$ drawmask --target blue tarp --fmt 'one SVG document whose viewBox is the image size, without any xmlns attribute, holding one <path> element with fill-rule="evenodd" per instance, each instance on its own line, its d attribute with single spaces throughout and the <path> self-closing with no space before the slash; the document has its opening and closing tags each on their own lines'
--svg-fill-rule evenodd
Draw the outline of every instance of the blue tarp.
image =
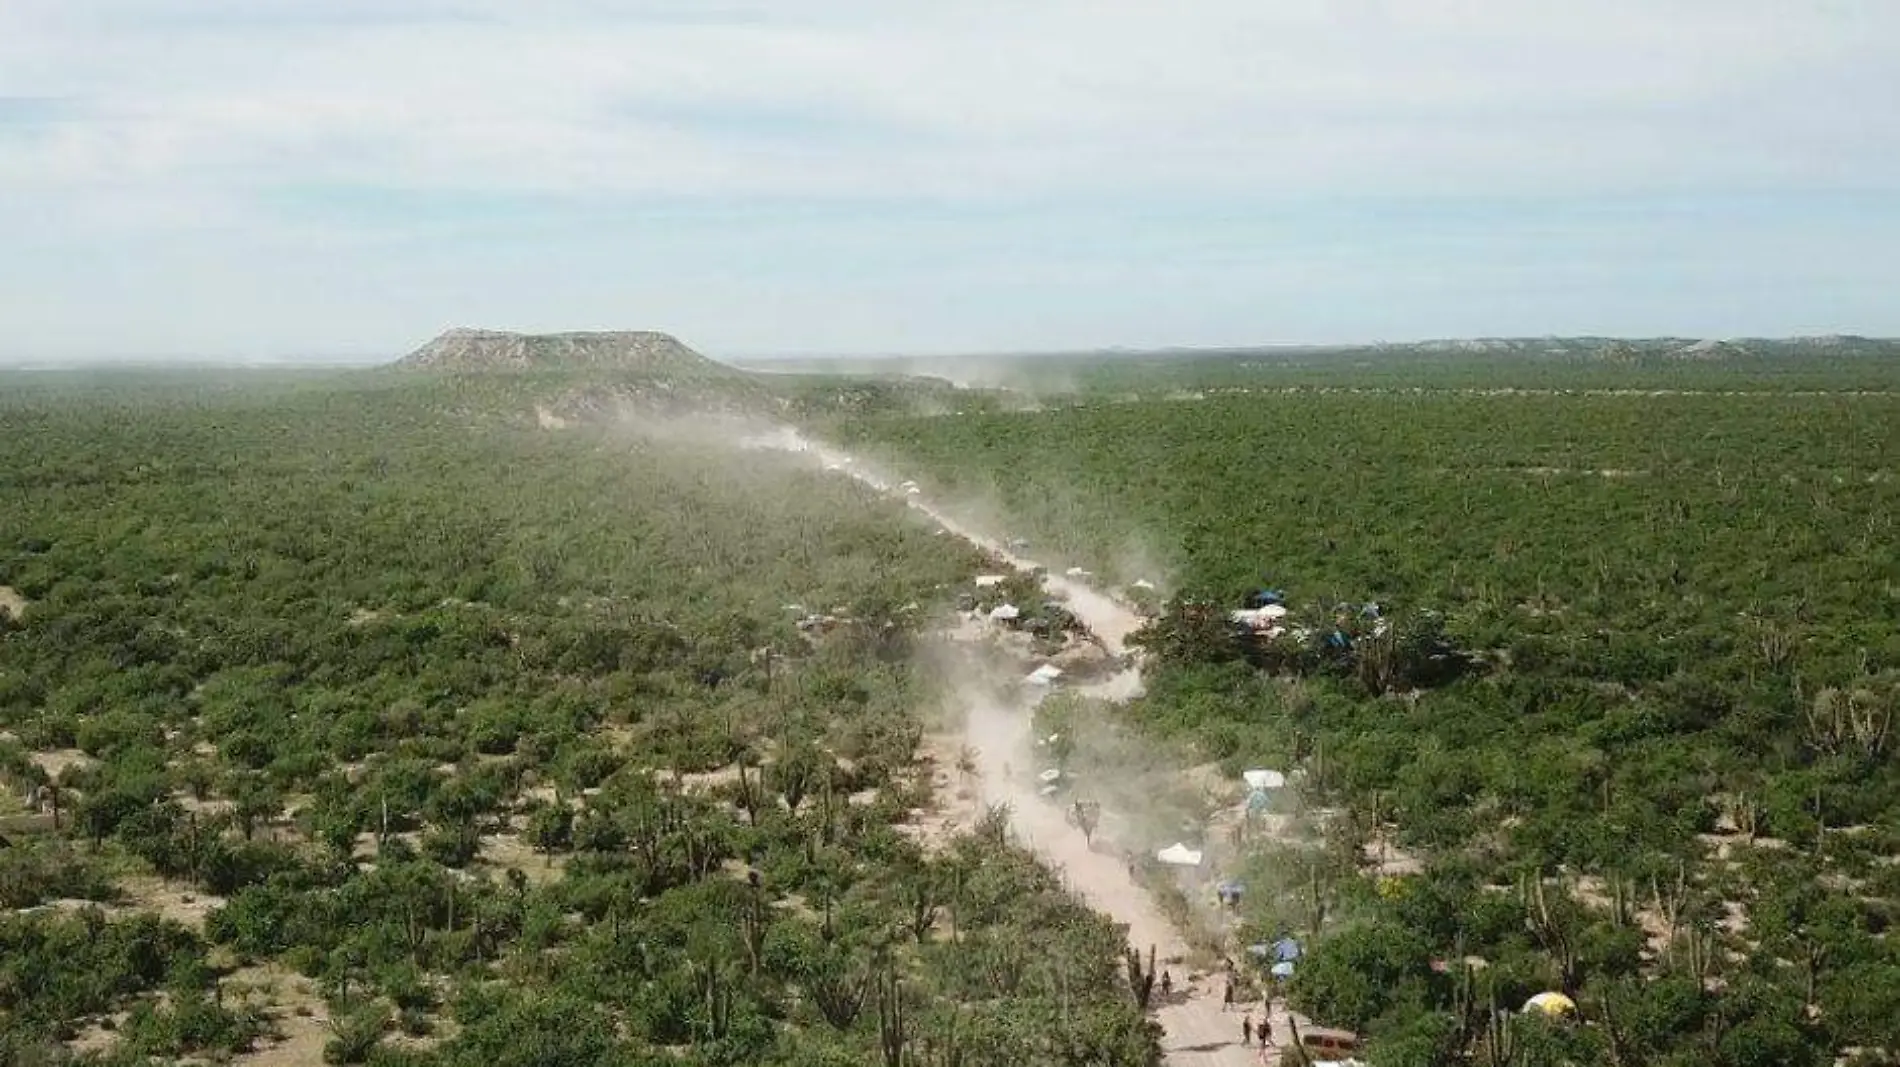
<svg viewBox="0 0 1900 1067">
<path fill-rule="evenodd" d="M 1250 792 L 1247 802 L 1248 810 L 1257 812 L 1264 810 L 1270 806 L 1271 798 L 1265 790 L 1256 789 Z"/>
<path fill-rule="evenodd" d="M 1286 973 L 1291 973 L 1292 962 L 1302 956 L 1302 949 L 1298 942 L 1291 938 L 1284 938 L 1271 943 L 1262 942 L 1250 945 L 1247 950 L 1251 955 L 1262 958 L 1273 957 L 1277 962 L 1271 973 L 1281 974 L 1284 967 Z"/>
<path fill-rule="evenodd" d="M 1249 598 L 1249 606 L 1256 608 L 1270 605 L 1283 604 L 1286 596 L 1282 590 L 1272 589 L 1257 589 Z"/>
</svg>

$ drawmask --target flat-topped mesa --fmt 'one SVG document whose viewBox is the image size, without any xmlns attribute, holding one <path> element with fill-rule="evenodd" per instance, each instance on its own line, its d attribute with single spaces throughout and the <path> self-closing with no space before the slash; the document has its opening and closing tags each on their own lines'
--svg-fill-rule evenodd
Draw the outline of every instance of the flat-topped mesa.
<svg viewBox="0 0 1900 1067">
<path fill-rule="evenodd" d="M 462 328 L 448 330 L 397 362 L 398 368 L 466 372 L 515 372 L 545 370 L 619 371 L 673 377 L 705 377 L 737 375 L 737 371 L 697 353 L 668 333 L 648 331 L 571 332 L 536 334 Z"/>
</svg>

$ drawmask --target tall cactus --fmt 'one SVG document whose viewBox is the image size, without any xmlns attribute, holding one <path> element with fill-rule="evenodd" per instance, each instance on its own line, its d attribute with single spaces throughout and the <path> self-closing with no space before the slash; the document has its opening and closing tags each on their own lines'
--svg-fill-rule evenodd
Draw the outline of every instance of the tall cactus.
<svg viewBox="0 0 1900 1067">
<path fill-rule="evenodd" d="M 1149 1008 L 1157 973 L 1155 947 L 1151 945 L 1148 952 L 1145 970 L 1139 951 L 1132 946 L 1125 948 L 1125 962 L 1130 988 L 1138 1008 L 1145 1012 Z"/>
<path fill-rule="evenodd" d="M 870 985 L 872 972 L 868 964 L 854 973 L 849 960 L 838 960 L 835 966 L 829 967 L 811 978 L 808 984 L 808 991 L 823 1017 L 836 1030 L 849 1031 L 860 1013 Z"/>
<path fill-rule="evenodd" d="M 960 1031 L 962 1013 L 960 1008 L 952 1011 L 944 1033 L 924 1040 L 919 1067 L 963 1067 L 966 1061 L 966 1052 Z"/>
<path fill-rule="evenodd" d="M 743 757 L 738 761 L 737 800 L 740 807 L 746 812 L 749 824 L 757 827 L 759 810 L 763 802 L 763 786 L 761 780 L 761 774 L 749 772 L 749 758 Z"/>
<path fill-rule="evenodd" d="M 741 919 L 741 933 L 748 957 L 751 975 L 757 976 L 761 968 L 764 942 L 770 922 L 770 910 L 765 903 L 762 887 L 759 881 L 757 871 L 752 871 L 750 879 L 750 891 Z"/>
<path fill-rule="evenodd" d="M 715 965 L 702 970 L 700 977 L 700 985 L 706 1008 L 706 1035 L 709 1041 L 723 1040 L 730 1032 L 731 990 L 724 977 L 720 966 Z"/>
<path fill-rule="evenodd" d="M 1508 1014 L 1500 1010 L 1494 992 L 1490 999 L 1485 1024 L 1485 1034 L 1481 1049 L 1482 1054 L 1478 1061 L 1481 1067 L 1513 1067 L 1519 1060 L 1520 1049 Z"/>
<path fill-rule="evenodd" d="M 878 999 L 880 1049 L 884 1067 L 904 1067 L 905 1053 L 908 1039 L 907 1030 L 908 1020 L 904 1005 L 902 984 L 893 969 L 887 969 L 879 980 Z"/>
<path fill-rule="evenodd" d="M 1533 875 L 1525 878 L 1520 885 L 1520 895 L 1526 911 L 1526 923 L 1529 930 L 1557 966 L 1563 991 L 1573 996 L 1580 982 L 1581 970 L 1578 947 L 1565 923 L 1551 907 L 1543 880 Z"/>
</svg>

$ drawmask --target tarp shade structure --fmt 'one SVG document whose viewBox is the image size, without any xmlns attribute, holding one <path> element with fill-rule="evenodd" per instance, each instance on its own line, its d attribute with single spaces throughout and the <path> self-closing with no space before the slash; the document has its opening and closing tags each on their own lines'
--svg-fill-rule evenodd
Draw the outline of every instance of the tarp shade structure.
<svg viewBox="0 0 1900 1067">
<path fill-rule="evenodd" d="M 1271 975 L 1278 978 L 1289 978 L 1294 974 L 1295 964 L 1290 961 L 1283 961 L 1273 964 L 1269 971 Z"/>
<path fill-rule="evenodd" d="M 1156 857 L 1160 862 L 1174 866 L 1199 867 L 1204 854 L 1198 850 L 1191 849 L 1180 842 L 1157 851 Z"/>
<path fill-rule="evenodd" d="M 1291 961 L 1300 958 L 1303 953 L 1300 944 L 1292 938 L 1283 938 L 1271 944 L 1272 952 L 1277 961 Z"/>
<path fill-rule="evenodd" d="M 1006 579 L 1005 575 L 994 574 L 978 575 L 974 580 L 974 584 L 979 588 L 988 588 L 1001 585 Z"/>
<path fill-rule="evenodd" d="M 1012 621 L 1020 618 L 1021 610 L 1012 604 L 1003 604 L 991 610 L 988 617 L 993 620 L 1002 621 Z"/>
<path fill-rule="evenodd" d="M 1242 777 L 1246 784 L 1253 789 L 1258 790 L 1277 789 L 1285 786 L 1286 780 L 1283 773 L 1275 770 L 1261 769 L 1251 769 L 1243 772 Z"/>
</svg>

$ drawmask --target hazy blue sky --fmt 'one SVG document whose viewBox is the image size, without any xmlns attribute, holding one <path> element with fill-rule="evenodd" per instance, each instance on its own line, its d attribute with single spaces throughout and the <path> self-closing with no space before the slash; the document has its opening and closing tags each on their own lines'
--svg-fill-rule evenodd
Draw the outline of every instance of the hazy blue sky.
<svg viewBox="0 0 1900 1067">
<path fill-rule="evenodd" d="M 398 354 L 446 326 L 669 329 L 714 355 L 784 351 L 927 351 L 1573 333 L 1720 335 L 1900 331 L 1900 3 L 1881 0 L 586 0 L 7 0 L 0 2 L 0 359 L 110 354 Z"/>
</svg>

